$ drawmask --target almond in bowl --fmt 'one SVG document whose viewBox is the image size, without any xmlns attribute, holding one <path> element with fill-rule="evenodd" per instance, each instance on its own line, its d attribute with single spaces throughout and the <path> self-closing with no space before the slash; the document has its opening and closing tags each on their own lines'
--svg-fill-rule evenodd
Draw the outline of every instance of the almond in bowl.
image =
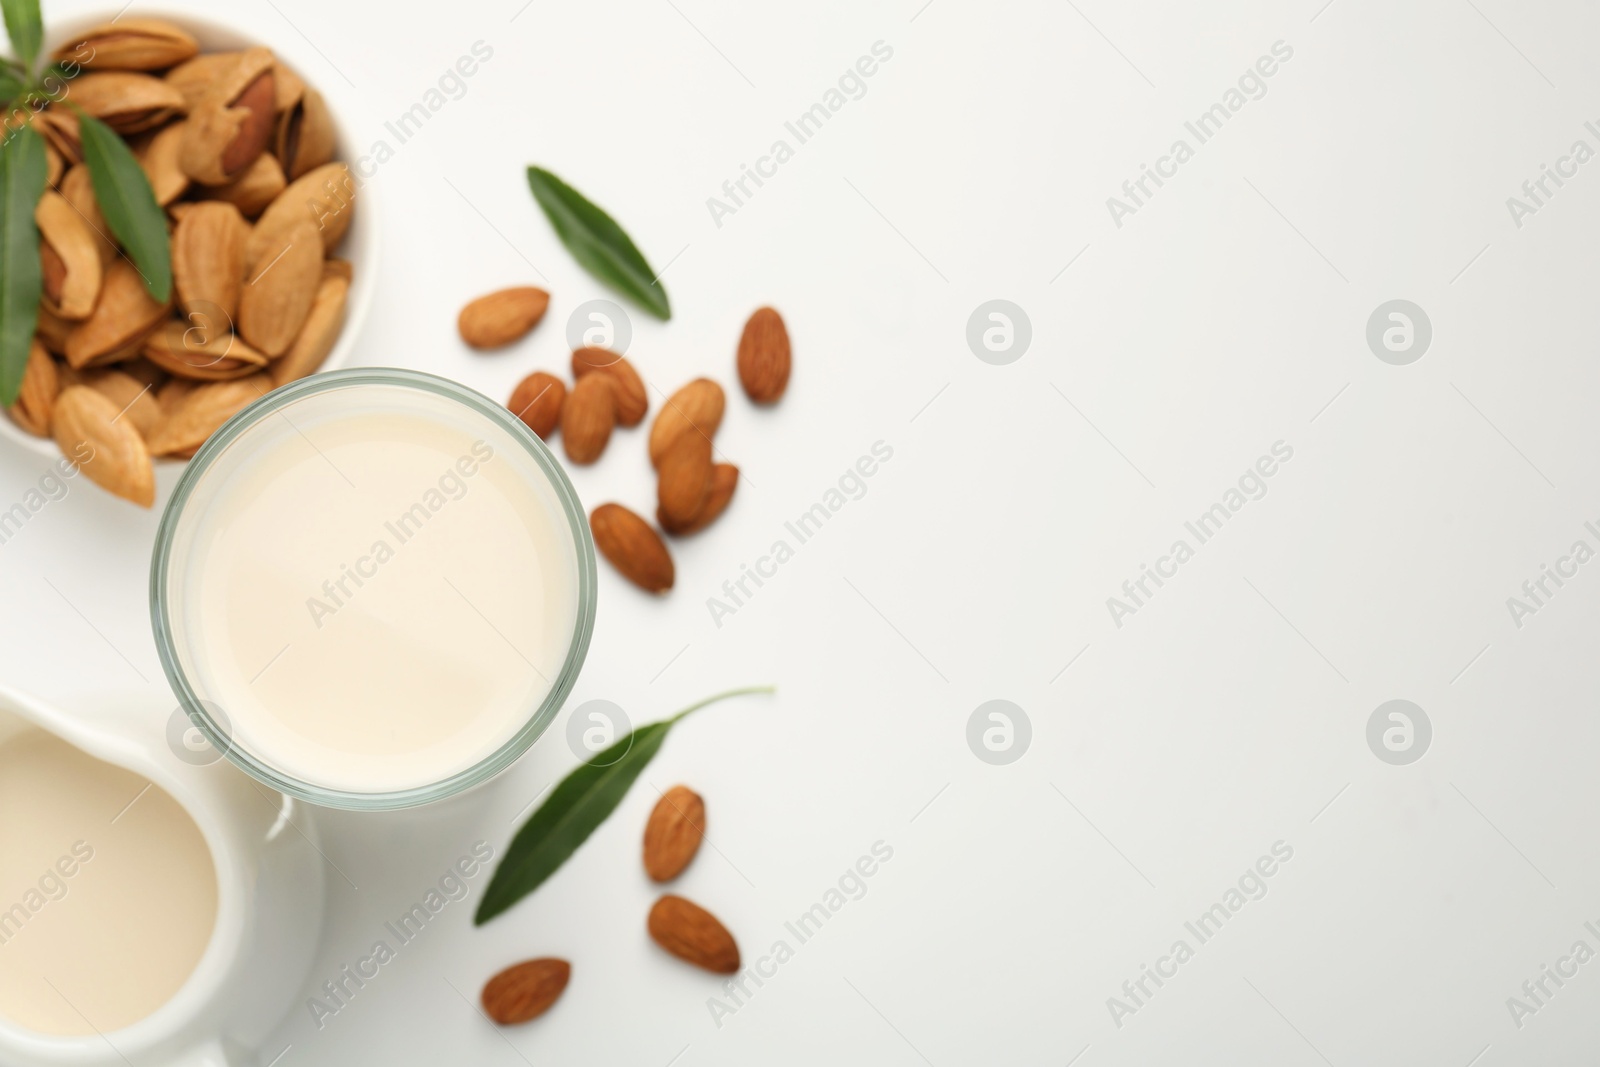
<svg viewBox="0 0 1600 1067">
<path fill-rule="evenodd" d="M 0 419 L 0 435 L 54 459 L 63 436 L 117 442 L 115 449 L 66 450 L 99 485 L 144 507 L 153 501 L 153 468 L 167 460 L 185 461 L 230 416 L 279 385 L 346 363 L 373 297 L 379 252 L 368 159 L 360 158 L 338 118 L 348 104 L 336 79 L 316 85 L 297 71 L 301 47 L 285 38 L 285 54 L 219 24 L 189 17 L 153 18 L 131 11 L 54 23 L 47 12 L 43 57 L 74 62 L 80 69 L 32 120 L 45 146 L 49 184 L 37 210 L 43 290 L 36 332 L 17 402 Z M 99 210 L 74 106 L 102 121 L 132 151 L 168 221 L 172 284 L 167 301 L 154 300 Z M 108 405 L 71 392 L 85 388 Z M 70 409 L 56 417 L 63 396 Z"/>
</svg>

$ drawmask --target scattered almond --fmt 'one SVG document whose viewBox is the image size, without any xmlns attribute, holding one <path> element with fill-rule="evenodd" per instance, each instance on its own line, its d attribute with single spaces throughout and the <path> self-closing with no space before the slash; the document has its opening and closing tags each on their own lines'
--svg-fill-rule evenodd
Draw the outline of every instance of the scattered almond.
<svg viewBox="0 0 1600 1067">
<path fill-rule="evenodd" d="M 646 826 L 643 845 L 643 863 L 649 877 L 656 882 L 666 882 L 675 878 L 685 869 L 696 855 L 706 828 L 705 804 L 701 796 L 685 786 L 677 785 L 666 791 L 653 809 Z"/>
<path fill-rule="evenodd" d="M 56 398 L 52 414 L 52 432 L 60 450 L 97 484 L 118 496 L 145 507 L 151 507 L 154 499 L 154 479 L 150 453 L 131 420 L 119 417 L 118 407 L 107 397 L 87 386 L 78 385 L 67 388 Z"/>
<path fill-rule="evenodd" d="M 574 378 L 578 379 L 595 372 L 606 374 L 611 380 L 616 392 L 617 408 L 617 420 L 623 427 L 633 427 L 641 422 L 648 410 L 648 399 L 644 383 L 636 370 L 623 356 L 607 349 L 596 347 L 583 347 L 572 353 L 572 369 Z"/>
<path fill-rule="evenodd" d="M 605 449 L 616 421 L 616 405 L 609 379 L 601 375 L 591 375 L 578 381 L 564 403 L 561 414 L 561 427 L 564 446 L 568 458 L 575 464 L 589 464 L 597 460 Z"/>
<path fill-rule="evenodd" d="M 759 404 L 773 404 L 784 394 L 790 374 L 792 361 L 790 340 L 781 315 L 772 307 L 763 307 L 756 310 L 747 321 L 738 347 L 737 366 L 742 386 L 751 400 Z"/>
<path fill-rule="evenodd" d="M 523 379 L 513 392 L 508 403 L 508 409 L 542 439 L 547 439 L 558 425 L 567 391 L 561 380 L 545 372 L 534 372 Z"/>
<path fill-rule="evenodd" d="M 481 999 L 485 1014 L 501 1026 L 525 1023 L 545 1013 L 563 993 L 570 979 L 571 967 L 567 961 L 556 958 L 540 958 L 519 963 L 498 973 L 483 988 Z"/>
<path fill-rule="evenodd" d="M 708 379 L 702 378 L 690 382 L 668 398 L 658 413 L 651 429 L 649 440 L 649 453 L 652 464 L 658 468 L 669 447 L 683 434 L 696 432 L 708 439 L 714 436 L 723 416 L 725 404 L 725 395 L 720 385 Z"/>
<path fill-rule="evenodd" d="M 464 307 L 458 317 L 458 330 L 464 342 L 477 349 L 499 348 L 521 338 L 533 329 L 545 314 L 549 301 L 549 293 L 536 287 L 527 286 L 503 289 L 475 299 Z"/>
<path fill-rule="evenodd" d="M 659 514 L 664 528 L 687 525 L 699 514 L 710 492 L 713 469 L 711 441 L 696 432 L 680 435 L 662 458 L 659 468 L 658 491 Z"/>
<path fill-rule="evenodd" d="M 598 506 L 591 514 L 590 523 L 597 549 L 623 576 L 648 592 L 661 593 L 671 589 L 675 576 L 673 561 L 664 543 L 654 529 L 641 517 L 619 504 L 609 503 Z"/>
<path fill-rule="evenodd" d="M 707 527 L 724 511 L 731 500 L 737 487 L 739 476 L 738 468 L 732 464 L 720 463 L 713 466 L 710 488 L 705 500 L 699 511 L 686 523 L 672 523 L 658 507 L 657 519 L 665 531 L 676 536 L 683 536 L 695 533 Z"/>
<path fill-rule="evenodd" d="M 727 929 L 709 912 L 684 898 L 668 894 L 659 899 L 649 912 L 648 927 L 650 935 L 663 949 L 685 961 L 715 973 L 734 974 L 740 969 L 740 955 L 736 942 Z"/>
</svg>

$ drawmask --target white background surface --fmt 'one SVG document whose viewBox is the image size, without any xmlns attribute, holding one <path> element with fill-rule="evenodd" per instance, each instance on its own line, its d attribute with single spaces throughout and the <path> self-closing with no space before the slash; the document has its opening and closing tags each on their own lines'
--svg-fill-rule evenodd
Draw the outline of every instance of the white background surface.
<svg viewBox="0 0 1600 1067">
<path fill-rule="evenodd" d="M 384 4 L 249 0 L 200 10 L 275 44 L 314 82 L 349 81 L 366 112 L 345 117 L 371 142 L 480 39 L 494 56 L 376 176 L 387 246 L 380 296 L 357 359 L 437 371 L 501 398 L 529 370 L 566 368 L 565 318 L 600 290 L 562 250 L 525 189 L 523 165 L 546 164 L 617 215 L 664 276 L 676 314 L 665 326 L 638 313 L 630 359 L 662 390 L 707 373 L 731 388 L 719 449 L 747 475 L 727 516 L 677 552 L 678 588 L 651 601 L 601 563 L 600 624 L 573 702 L 610 698 L 643 723 L 732 684 L 776 681 L 779 697 L 721 706 L 683 724 L 645 776 L 656 787 L 686 781 L 708 798 L 712 840 L 677 888 L 723 918 L 752 962 L 879 839 L 895 853 L 854 900 L 720 1028 L 706 1006 L 721 984 L 656 950 L 643 928 L 655 892 L 638 865 L 640 831 L 657 792 L 644 782 L 556 878 L 488 928 L 470 926 L 483 877 L 320 1031 L 300 1007 L 261 1052 L 281 1064 L 810 1063 L 1568 1064 L 1586 1061 L 1600 1032 L 1600 962 L 1591 962 L 1519 1030 L 1505 1001 L 1600 921 L 1594 826 L 1599 562 L 1516 629 L 1504 601 L 1600 518 L 1593 318 L 1600 162 L 1590 163 L 1519 230 L 1504 202 L 1600 118 L 1593 54 L 1600 15 L 1584 4 L 1461 0 L 1173 4 L 812 3 Z M 164 684 L 148 630 L 145 569 L 156 518 L 80 483 L 0 549 L 0 660 L 7 682 L 68 704 L 95 688 Z M 331 911 L 308 992 L 359 956 L 479 838 L 503 850 L 519 811 L 572 762 L 562 719 L 525 760 L 488 789 L 424 813 L 324 816 Z M 1295 454 L 1226 528 L 1119 630 L 1104 604 L 1279 439 Z M 895 456 L 743 609 L 716 628 L 705 603 L 881 439 Z M 895 54 L 814 140 L 718 229 L 704 204 L 881 39 Z M 1279 839 L 1295 856 L 1138 1014 L 1115 1026 L 1106 1004 Z M 1294 58 L 1120 230 L 1104 204 L 1281 39 Z M 791 390 L 776 410 L 757 412 L 734 390 L 733 352 L 745 315 L 768 301 L 785 312 L 797 354 Z M 553 305 L 535 335 L 502 355 L 470 355 L 455 338 L 455 313 L 469 297 L 516 282 L 547 285 Z M 538 954 L 573 960 L 573 984 L 549 1016 L 499 1033 L 469 1003 L 499 967 Z M 586 502 L 654 506 L 642 430 L 619 432 L 602 463 L 572 476 Z M 1410 367 L 1380 363 L 1363 338 L 1368 314 L 1392 297 L 1416 301 L 1433 320 L 1432 348 Z M 963 339 L 970 312 L 995 296 L 1019 303 L 1032 319 L 1032 347 L 1009 367 L 980 363 Z M 1017 702 L 1032 720 L 1032 747 L 1009 767 L 980 763 L 964 741 L 972 709 L 995 697 Z M 1380 763 L 1363 736 L 1374 707 L 1403 696 L 1432 717 L 1432 750 L 1409 767 Z M 13 451 L 0 457 L 0 503 L 19 499 L 44 463 Z M 47 0 L 47 20 L 97 6 Z"/>
</svg>

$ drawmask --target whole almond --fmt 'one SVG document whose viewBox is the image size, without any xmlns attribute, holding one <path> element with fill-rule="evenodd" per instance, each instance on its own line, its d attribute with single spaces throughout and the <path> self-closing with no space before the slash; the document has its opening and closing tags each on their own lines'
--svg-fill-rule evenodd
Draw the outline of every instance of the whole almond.
<svg viewBox="0 0 1600 1067">
<path fill-rule="evenodd" d="M 714 436 L 723 416 L 725 405 L 725 395 L 720 385 L 708 379 L 701 378 L 688 383 L 667 399 L 658 413 L 651 429 L 649 441 L 649 453 L 652 464 L 657 467 L 670 446 L 683 434 L 697 432 L 708 439 Z"/>
<path fill-rule="evenodd" d="M 566 456 L 575 464 L 588 464 L 598 460 L 608 442 L 616 420 L 614 393 L 608 378 L 598 375 L 592 375 L 578 381 L 564 403 L 561 414 L 561 429 Z"/>
<path fill-rule="evenodd" d="M 679 436 L 662 458 L 659 469 L 658 488 L 659 514 L 664 528 L 686 525 L 698 515 L 710 492 L 713 469 L 711 441 L 696 432 Z"/>
<path fill-rule="evenodd" d="M 323 246 L 315 225 L 307 220 L 288 230 L 277 245 L 269 245 L 240 294 L 237 329 L 240 335 L 254 347 L 271 358 L 286 351 L 304 325 L 314 303 L 322 280 Z"/>
<path fill-rule="evenodd" d="M 572 355 L 572 369 L 575 380 L 596 372 L 609 376 L 615 389 L 618 409 L 618 422 L 625 427 L 637 426 L 648 412 L 648 398 L 644 384 L 637 371 L 623 356 L 607 349 L 592 346 L 576 349 Z"/>
<path fill-rule="evenodd" d="M 179 158 L 181 169 L 193 180 L 208 186 L 224 185 L 238 178 L 263 152 L 273 132 L 276 116 L 276 93 L 273 70 L 275 61 L 269 49 L 253 48 L 235 54 L 232 62 L 215 71 L 198 99 L 191 105 Z M 172 90 L 187 102 L 181 90 Z"/>
<path fill-rule="evenodd" d="M 43 297 L 46 307 L 61 319 L 81 320 L 89 316 L 97 303 L 103 279 L 103 269 L 97 246 L 97 236 L 84 219 L 66 198 L 55 192 L 46 189 L 36 206 L 34 215 L 40 234 L 40 251 L 43 274 Z"/>
<path fill-rule="evenodd" d="M 653 809 L 646 826 L 643 845 L 643 863 L 649 877 L 656 882 L 665 882 L 676 878 L 689 864 L 697 853 L 706 828 L 705 804 L 701 796 L 685 786 L 677 785 L 666 791 Z"/>
<path fill-rule="evenodd" d="M 643 518 L 619 504 L 607 503 L 595 508 L 589 519 L 597 549 L 626 578 L 648 592 L 663 593 L 674 585 L 675 571 L 672 559 L 659 535 Z"/>
<path fill-rule="evenodd" d="M 336 137 L 331 115 L 321 95 L 314 90 L 302 88 L 300 96 L 281 117 L 278 124 L 275 152 L 290 180 L 330 161 L 334 154 Z"/>
<path fill-rule="evenodd" d="M 508 403 L 508 409 L 542 439 L 547 439 L 558 425 L 567 391 L 561 380 L 545 372 L 534 372 L 523 379 L 513 392 Z"/>
<path fill-rule="evenodd" d="M 496 1023 L 506 1025 L 525 1023 L 545 1013 L 563 993 L 570 979 L 571 967 L 567 961 L 556 958 L 540 958 L 519 963 L 498 973 L 483 988 L 481 999 L 485 1013 Z"/>
<path fill-rule="evenodd" d="M 125 136 L 156 128 L 182 112 L 186 105 L 181 93 L 165 82 L 148 74 L 124 71 L 105 71 L 81 74 L 70 83 L 70 97 L 73 106 L 102 121 L 113 130 Z"/>
<path fill-rule="evenodd" d="M 648 927 L 650 935 L 663 949 L 685 961 L 715 973 L 732 974 L 740 969 L 740 954 L 735 940 L 726 928 L 709 912 L 684 898 L 668 894 L 659 899 L 649 912 Z"/>
<path fill-rule="evenodd" d="M 154 499 L 154 478 L 150 452 L 130 419 L 120 419 L 117 404 L 88 386 L 78 385 L 66 389 L 56 398 L 52 415 L 52 433 L 63 454 L 99 485 L 118 496 L 145 507 L 150 507 Z"/>
<path fill-rule="evenodd" d="M 784 393 L 790 375 L 792 360 L 790 340 L 781 315 L 772 307 L 763 307 L 756 310 L 747 321 L 738 347 L 737 366 L 742 386 L 751 400 L 759 404 L 774 404 Z"/>
<path fill-rule="evenodd" d="M 710 525 L 726 508 L 733 496 L 739 480 L 739 469 L 732 464 L 720 463 L 713 466 L 710 490 L 699 512 L 688 523 L 676 524 L 670 523 L 659 508 L 657 517 L 664 530 L 676 536 L 683 536 L 695 533 Z"/>
<path fill-rule="evenodd" d="M 85 164 L 79 163 L 67 169 L 56 188 L 83 219 L 95 236 L 96 247 L 103 267 L 107 267 L 121 255 L 109 235 L 110 229 L 101 212 L 93 188 L 92 179 Z"/>
<path fill-rule="evenodd" d="M 107 368 L 86 372 L 84 384 L 105 396 L 117 407 L 120 419 L 130 421 L 146 440 L 161 418 L 161 412 L 154 391 L 150 386 L 119 370 Z"/>
<path fill-rule="evenodd" d="M 313 373 L 328 356 L 342 329 L 350 284 L 348 275 L 329 271 L 326 263 L 311 309 L 299 334 L 284 355 L 273 361 L 271 371 L 274 385 L 278 386 Z"/>
<path fill-rule="evenodd" d="M 200 47 L 197 40 L 180 27 L 164 20 L 138 17 L 122 17 L 112 22 L 94 27 L 55 51 L 56 61 L 76 64 L 90 69 L 144 71 L 164 69 L 194 57 Z"/>
<path fill-rule="evenodd" d="M 171 239 L 171 267 L 178 305 L 191 316 L 209 317 L 218 312 L 225 321 L 206 323 L 214 331 L 231 331 L 245 280 L 245 249 L 249 228 L 238 208 L 226 202 L 201 201 L 185 212 L 174 228 Z"/>
<path fill-rule="evenodd" d="M 155 455 L 189 456 L 227 420 L 250 403 L 267 394 L 273 387 L 269 376 L 263 372 L 239 380 L 202 383 L 184 392 L 175 392 L 169 406 L 165 388 L 157 398 L 167 416 L 153 432 L 149 442 L 150 452 Z"/>
<path fill-rule="evenodd" d="M 458 316 L 458 329 L 463 341 L 472 347 L 480 349 L 499 348 L 523 337 L 541 320 L 548 306 L 549 294 L 538 287 L 525 286 L 504 289 L 482 296 L 465 305 Z"/>
<path fill-rule="evenodd" d="M 269 358 L 226 329 L 215 330 L 205 318 L 196 316 L 186 319 L 171 319 L 145 339 L 140 350 L 141 357 L 164 372 L 182 378 L 200 381 L 220 381 L 245 377 L 267 366 Z M 281 365 L 286 356 L 275 362 Z"/>
<path fill-rule="evenodd" d="M 51 430 L 52 409 L 61 386 L 56 362 L 36 338 L 31 344 L 17 399 L 9 411 L 14 421 L 29 433 L 41 437 L 49 437 Z"/>
<path fill-rule="evenodd" d="M 90 316 L 73 327 L 66 337 L 65 354 L 69 364 L 75 368 L 113 361 L 133 353 L 145 337 L 156 328 L 167 315 L 172 302 L 158 303 L 150 297 L 136 268 L 125 257 L 113 260 L 103 276 L 99 298 Z"/>
<path fill-rule="evenodd" d="M 313 169 L 287 185 L 261 214 L 252 231 L 247 247 L 247 259 L 252 265 L 261 262 L 268 247 L 281 242 L 285 233 L 301 222 L 310 221 L 317 227 L 321 235 L 325 254 L 331 252 L 346 233 L 353 218 L 357 187 L 348 165 L 342 162 L 332 162 Z M 248 215 L 249 211 L 241 204 L 241 210 Z"/>
</svg>

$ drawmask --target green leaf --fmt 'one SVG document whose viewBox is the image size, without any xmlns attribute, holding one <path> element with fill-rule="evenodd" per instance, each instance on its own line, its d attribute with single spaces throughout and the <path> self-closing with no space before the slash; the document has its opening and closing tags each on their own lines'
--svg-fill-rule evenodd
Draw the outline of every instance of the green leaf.
<svg viewBox="0 0 1600 1067">
<path fill-rule="evenodd" d="M 0 0 L 7 32 L 13 47 L 24 66 L 30 69 L 39 52 L 42 41 L 42 18 L 39 0 Z"/>
<path fill-rule="evenodd" d="M 31 126 L 20 129 L 0 146 L 0 405 L 9 406 L 15 402 L 21 386 L 36 325 L 42 286 L 39 233 L 33 216 L 46 184 L 47 170 L 44 141 Z"/>
<path fill-rule="evenodd" d="M 566 247 L 583 267 L 596 277 L 636 301 L 647 310 L 663 320 L 671 319 L 671 310 L 667 295 L 650 266 L 625 232 L 607 213 L 547 170 L 530 165 L 526 173 L 532 193 Z"/>
<path fill-rule="evenodd" d="M 518 831 L 496 869 L 474 918 L 478 926 L 501 914 L 548 879 L 609 816 L 659 750 L 672 726 L 689 714 L 709 704 L 740 695 L 774 692 L 772 687 L 752 687 L 725 692 L 692 705 L 671 718 L 635 730 L 572 771 Z"/>
<path fill-rule="evenodd" d="M 158 204 L 145 173 L 123 139 L 103 123 L 80 110 L 78 114 L 84 158 L 89 170 L 98 205 L 108 225 L 139 272 L 151 297 L 163 304 L 170 296 L 171 282 L 169 240 L 165 216 Z"/>
<path fill-rule="evenodd" d="M 10 111 L 9 105 L 21 95 L 26 87 L 24 81 L 10 70 L 0 69 L 0 102 L 6 102 L 6 112 Z"/>
</svg>

